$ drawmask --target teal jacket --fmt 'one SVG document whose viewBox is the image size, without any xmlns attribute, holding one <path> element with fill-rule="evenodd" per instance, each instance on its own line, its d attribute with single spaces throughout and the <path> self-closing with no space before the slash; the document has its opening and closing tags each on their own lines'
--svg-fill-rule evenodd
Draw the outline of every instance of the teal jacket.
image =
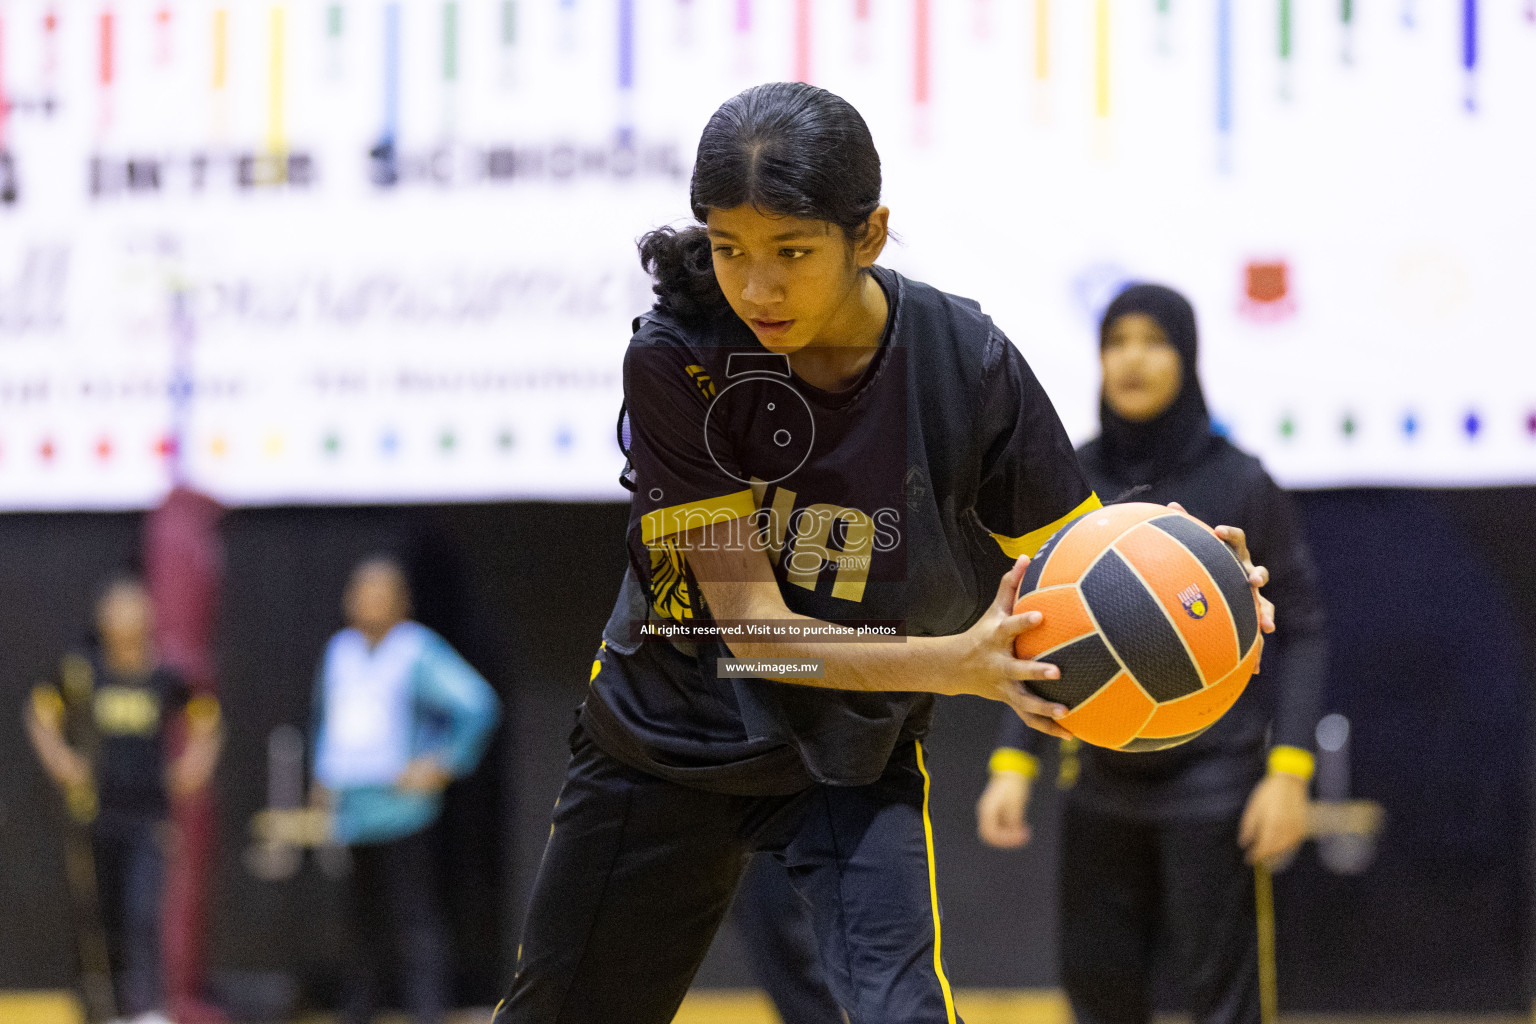
<svg viewBox="0 0 1536 1024">
<path fill-rule="evenodd" d="M 408 759 L 428 755 L 436 757 L 454 779 L 468 775 L 480 761 L 500 713 L 500 703 L 491 687 L 441 636 L 417 623 L 409 622 L 395 628 L 415 632 L 420 651 L 405 669 L 409 674 L 399 706 L 408 719 L 398 724 L 408 738 Z M 427 828 L 441 812 L 442 793 L 406 793 L 389 784 L 349 785 L 332 786 L 335 839 L 346 844 L 379 843 L 401 838 Z M 338 632 L 331 640 L 316 679 L 313 762 L 320 781 L 328 784 L 321 767 L 327 763 L 327 667 L 348 644 L 355 647 L 361 637 L 351 629 Z"/>
</svg>

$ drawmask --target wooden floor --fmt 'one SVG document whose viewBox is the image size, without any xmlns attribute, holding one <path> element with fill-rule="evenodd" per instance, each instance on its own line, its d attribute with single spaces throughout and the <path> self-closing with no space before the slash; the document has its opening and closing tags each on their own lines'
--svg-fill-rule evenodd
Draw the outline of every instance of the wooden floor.
<svg viewBox="0 0 1536 1024">
<path fill-rule="evenodd" d="M 1073 1024 L 1066 1000 L 1058 990 L 999 990 L 961 989 L 956 994 L 957 1009 L 966 1024 Z M 757 990 L 715 991 L 691 993 L 673 1024 L 782 1024 L 767 998 Z M 1280 1024 L 1536 1024 L 1536 1008 L 1530 1016 L 1419 1014 L 1377 1015 L 1281 1015 Z M 489 1024 L 489 1011 L 466 1011 L 451 1018 L 450 1024 Z M 1153 1024 L 1189 1024 L 1187 1017 L 1159 1016 Z M 377 1024 L 411 1024 L 405 1017 L 380 1018 Z M 293 1024 L 331 1024 L 330 1017 L 305 1020 Z"/>
<path fill-rule="evenodd" d="M 993 990 L 963 989 L 956 992 L 957 1009 L 966 1024 L 1071 1024 L 1072 1018 L 1065 998 L 1059 990 Z M 781 1024 L 768 999 L 757 991 L 729 992 L 694 992 L 685 1002 L 673 1024 Z M 1530 1016 L 1406 1014 L 1400 1015 L 1281 1015 L 1281 1024 L 1536 1024 L 1536 1007 Z M 1160 1016 L 1153 1024 L 1188 1024 L 1187 1018 Z"/>
<path fill-rule="evenodd" d="M 970 989 L 956 992 L 957 1009 L 966 1024 L 1072 1024 L 1067 1003 L 1058 990 L 984 990 Z M 766 996 L 755 990 L 694 992 L 685 1002 L 673 1024 L 781 1024 Z M 83 1024 L 83 1016 L 72 994 L 56 992 L 0 993 L 0 1021 L 4 1024 Z M 1415 1014 L 1385 1015 L 1282 1015 L 1280 1024 L 1536 1024 L 1536 1007 L 1530 1016 Z M 458 1011 L 450 1016 L 448 1024 L 489 1024 L 492 1012 L 488 1009 Z M 305 1016 L 287 1024 L 333 1024 L 334 1018 L 330 1014 Z M 376 1024 L 410 1024 L 408 1017 L 394 1014 L 379 1017 Z M 1153 1024 L 1189 1024 L 1184 1018 L 1160 1017 Z"/>
<path fill-rule="evenodd" d="M 962 990 L 956 993 L 957 1010 L 967 1024 L 1071 1024 L 1071 1016 L 1066 1001 L 1059 992 L 1051 990 Z M 759 992 L 716 992 L 690 994 L 673 1024 L 781 1024 L 767 997 Z"/>
</svg>

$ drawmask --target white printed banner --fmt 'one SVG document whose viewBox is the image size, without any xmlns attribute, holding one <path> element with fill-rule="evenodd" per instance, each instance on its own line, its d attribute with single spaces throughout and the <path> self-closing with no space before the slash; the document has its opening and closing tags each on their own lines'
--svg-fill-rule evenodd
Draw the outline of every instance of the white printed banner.
<svg viewBox="0 0 1536 1024">
<path fill-rule="evenodd" d="M 717 103 L 755 81 L 802 77 L 844 94 L 867 116 L 882 154 L 896 243 L 884 262 L 981 302 L 1030 359 L 1076 439 L 1096 429 L 1096 314 L 1125 280 L 1156 279 L 1186 291 L 1200 314 L 1205 385 L 1221 425 L 1289 485 L 1536 483 L 1536 323 L 1526 311 L 1536 274 L 1536 9 L 1528 0 L 1325 5 L 1294 0 L 302 0 L 287 2 L 0 0 L 0 509 L 138 507 L 155 503 L 177 472 L 230 504 L 620 497 L 614 427 L 629 320 L 650 301 L 632 244 L 649 227 L 687 219 L 686 183 L 699 130 Z"/>
</svg>

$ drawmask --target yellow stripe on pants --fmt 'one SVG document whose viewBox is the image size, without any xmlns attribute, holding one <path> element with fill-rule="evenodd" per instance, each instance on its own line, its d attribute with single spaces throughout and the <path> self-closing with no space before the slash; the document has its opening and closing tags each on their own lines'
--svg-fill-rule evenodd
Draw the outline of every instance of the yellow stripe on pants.
<svg viewBox="0 0 1536 1024">
<path fill-rule="evenodd" d="M 941 987 L 945 1003 L 948 1024 L 956 1024 L 956 1011 L 951 987 L 943 969 L 941 951 L 941 927 L 939 905 L 937 893 L 933 833 L 929 811 L 930 778 L 925 766 L 921 742 L 916 742 L 917 765 L 923 777 L 923 800 L 922 813 L 926 846 L 931 905 L 934 928 L 934 968 Z"/>
<path fill-rule="evenodd" d="M 1261 1018 L 1262 1024 L 1276 1024 L 1278 1017 L 1278 996 L 1274 910 L 1272 876 L 1269 868 L 1262 863 L 1255 865 L 1255 889 L 1258 944 L 1258 964 Z"/>
</svg>

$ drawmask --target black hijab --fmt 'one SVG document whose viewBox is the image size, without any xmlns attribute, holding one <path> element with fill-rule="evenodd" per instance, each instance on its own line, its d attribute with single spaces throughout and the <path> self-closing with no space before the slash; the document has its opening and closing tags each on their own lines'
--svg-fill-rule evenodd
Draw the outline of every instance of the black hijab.
<svg viewBox="0 0 1536 1024">
<path fill-rule="evenodd" d="M 1105 345 L 1111 326 L 1120 316 L 1137 313 L 1148 315 L 1157 323 L 1182 360 L 1181 389 L 1169 407 L 1151 420 L 1139 423 L 1126 420 L 1115 413 L 1100 394 L 1101 448 L 1105 467 L 1116 481 L 1128 487 L 1151 486 L 1200 457 L 1212 440 L 1209 415 L 1197 374 L 1197 332 L 1195 314 L 1189 302 L 1176 291 L 1156 284 L 1134 284 L 1124 290 L 1104 311 L 1100 329 L 1100 348 Z"/>
</svg>

